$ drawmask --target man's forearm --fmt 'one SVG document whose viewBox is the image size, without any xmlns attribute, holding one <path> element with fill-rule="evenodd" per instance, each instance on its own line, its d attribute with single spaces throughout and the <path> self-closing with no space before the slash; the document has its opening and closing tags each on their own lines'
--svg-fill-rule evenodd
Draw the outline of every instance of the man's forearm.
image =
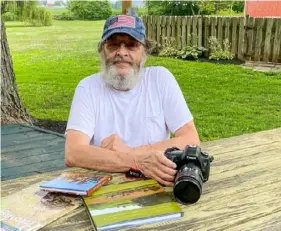
<svg viewBox="0 0 281 231">
<path fill-rule="evenodd" d="M 195 137 L 196 138 L 191 139 L 187 137 L 183 136 L 179 136 L 181 137 L 175 137 L 168 140 L 163 141 L 155 143 L 151 145 L 147 145 L 141 146 L 135 148 L 134 147 L 135 151 L 139 151 L 144 152 L 148 151 L 152 149 L 156 149 L 164 152 L 167 148 L 176 147 L 180 149 L 184 149 L 186 145 L 200 145 L 200 143 L 199 139 Z"/>
<path fill-rule="evenodd" d="M 127 171 L 132 167 L 133 163 L 132 157 L 128 153 L 118 152 L 113 151 L 109 150 L 99 147 L 87 145 L 81 145 L 76 147 L 69 150 L 66 147 L 65 158 L 65 164 L 70 167 L 79 167 L 92 169 L 100 171 L 111 172 L 123 172 Z"/>
</svg>

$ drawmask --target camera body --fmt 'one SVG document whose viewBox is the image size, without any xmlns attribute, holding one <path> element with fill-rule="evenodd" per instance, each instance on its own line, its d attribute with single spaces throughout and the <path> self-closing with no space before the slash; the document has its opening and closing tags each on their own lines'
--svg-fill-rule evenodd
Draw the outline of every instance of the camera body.
<svg viewBox="0 0 281 231">
<path fill-rule="evenodd" d="M 208 181 L 210 173 L 210 163 L 215 159 L 206 152 L 202 152 L 200 146 L 193 146 L 187 145 L 183 151 L 177 148 L 170 148 L 165 151 L 165 156 L 172 161 L 176 163 L 178 172 L 176 177 L 173 191 L 176 199 L 182 203 L 194 203 L 199 200 L 202 192 L 202 183 Z"/>
</svg>

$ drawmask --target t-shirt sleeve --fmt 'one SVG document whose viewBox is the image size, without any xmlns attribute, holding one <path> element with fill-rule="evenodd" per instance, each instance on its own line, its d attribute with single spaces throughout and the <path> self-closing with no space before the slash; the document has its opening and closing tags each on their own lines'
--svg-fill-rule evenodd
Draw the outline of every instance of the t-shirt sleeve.
<svg viewBox="0 0 281 231">
<path fill-rule="evenodd" d="M 173 133 L 187 123 L 193 120 L 193 117 L 186 102 L 181 90 L 175 78 L 171 72 L 165 68 L 161 68 L 161 76 L 163 91 L 163 108 L 166 124 L 169 130 Z"/>
<path fill-rule="evenodd" d="M 94 135 L 95 123 L 94 103 L 92 99 L 91 100 L 91 95 L 89 90 L 87 86 L 79 85 L 78 85 L 75 91 L 74 97 L 73 98 L 71 107 L 68 121 L 65 135 L 67 134 L 67 130 L 71 129 L 83 132 L 87 135 L 92 139 L 93 135 Z"/>
</svg>

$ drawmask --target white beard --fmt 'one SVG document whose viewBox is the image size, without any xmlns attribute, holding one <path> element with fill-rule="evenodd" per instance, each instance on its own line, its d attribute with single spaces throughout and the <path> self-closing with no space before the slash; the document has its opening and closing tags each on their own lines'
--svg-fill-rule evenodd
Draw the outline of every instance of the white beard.
<svg viewBox="0 0 281 231">
<path fill-rule="evenodd" d="M 136 86 L 140 79 L 141 73 L 143 70 L 144 65 L 146 58 L 145 56 L 138 67 L 136 64 L 135 64 L 131 66 L 131 67 L 126 75 L 122 75 L 118 74 L 117 68 L 113 65 L 113 62 L 120 61 L 122 61 L 122 58 L 118 57 L 113 60 L 112 62 L 108 63 L 107 64 L 104 58 L 102 57 L 105 57 L 101 54 L 102 61 L 101 74 L 102 77 L 106 83 L 108 85 L 113 88 L 117 90 L 123 91 L 127 91 L 132 89 Z"/>
</svg>

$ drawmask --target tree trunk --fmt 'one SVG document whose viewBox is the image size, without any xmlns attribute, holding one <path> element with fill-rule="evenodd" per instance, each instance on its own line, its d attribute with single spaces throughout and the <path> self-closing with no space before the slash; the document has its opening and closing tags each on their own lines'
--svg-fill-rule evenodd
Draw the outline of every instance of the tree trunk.
<svg viewBox="0 0 281 231">
<path fill-rule="evenodd" d="M 1 21 L 1 124 L 18 123 L 25 123 L 32 124 L 33 120 L 24 107 L 19 97 L 13 69 L 12 58 L 11 58 L 7 40 L 5 27 L 2 19 Z"/>
</svg>

